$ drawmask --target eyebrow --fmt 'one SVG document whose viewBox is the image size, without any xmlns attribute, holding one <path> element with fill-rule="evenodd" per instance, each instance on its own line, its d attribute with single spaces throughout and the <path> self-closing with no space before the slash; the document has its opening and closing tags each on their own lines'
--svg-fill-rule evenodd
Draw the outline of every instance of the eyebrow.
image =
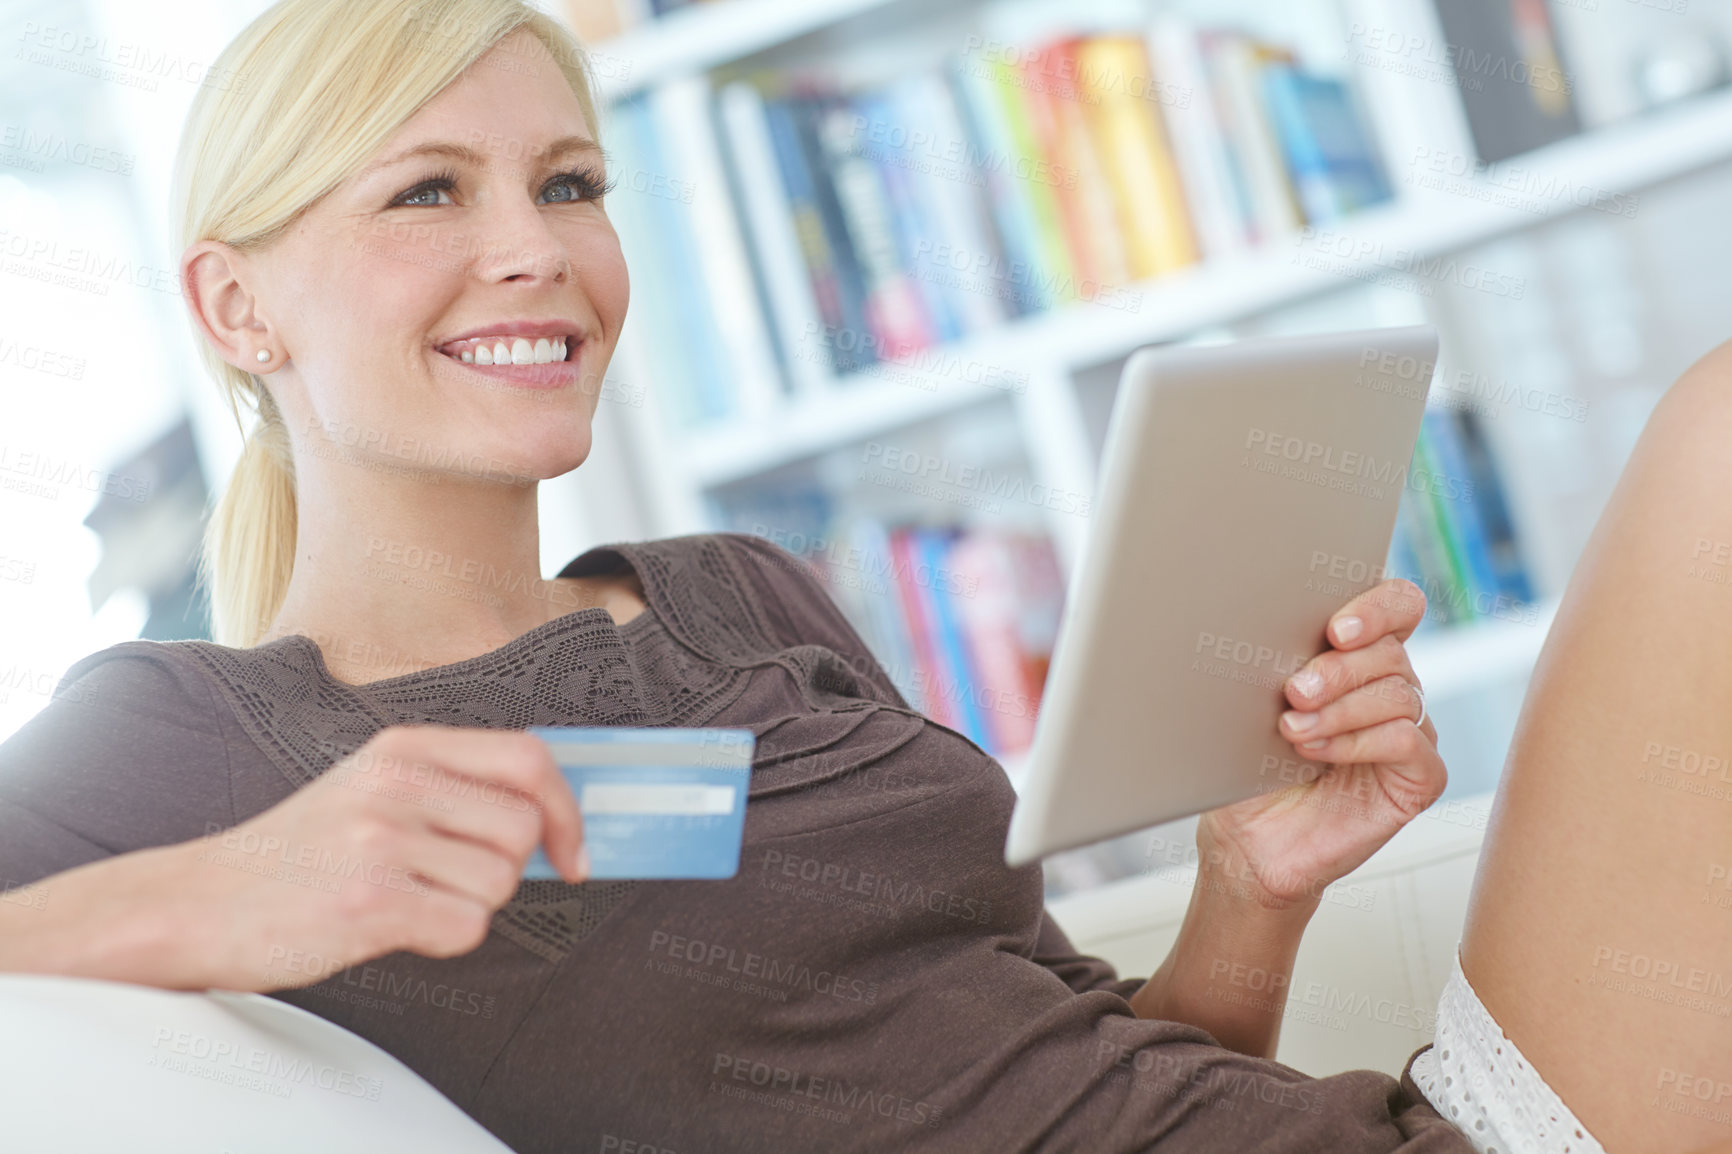
<svg viewBox="0 0 1732 1154">
<path fill-rule="evenodd" d="M 442 156 L 461 161 L 476 167 L 486 167 L 491 161 L 487 155 L 471 147 L 457 142 L 434 141 L 418 145 L 387 159 L 369 165 L 356 175 L 358 179 L 409 160 L 427 156 Z M 552 142 L 540 157 L 545 162 L 552 163 L 562 156 L 574 153 L 592 153 L 602 157 L 606 155 L 597 142 L 587 137 L 567 136 Z"/>
</svg>

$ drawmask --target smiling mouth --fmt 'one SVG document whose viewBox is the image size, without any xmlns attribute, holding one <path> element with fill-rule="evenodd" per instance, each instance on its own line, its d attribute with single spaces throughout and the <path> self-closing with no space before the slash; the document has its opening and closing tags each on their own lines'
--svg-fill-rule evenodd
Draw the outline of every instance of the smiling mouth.
<svg viewBox="0 0 1732 1154">
<path fill-rule="evenodd" d="M 525 337 L 482 337 L 453 342 L 439 347 L 437 352 L 466 364 L 487 365 L 535 365 L 569 361 L 569 343 L 566 335 L 553 338 L 542 337 L 531 340 Z"/>
</svg>

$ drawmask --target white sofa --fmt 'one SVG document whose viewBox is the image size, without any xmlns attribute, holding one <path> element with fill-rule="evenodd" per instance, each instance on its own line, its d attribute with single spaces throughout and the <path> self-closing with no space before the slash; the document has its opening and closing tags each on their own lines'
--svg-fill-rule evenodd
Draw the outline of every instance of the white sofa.
<svg viewBox="0 0 1732 1154">
<path fill-rule="evenodd" d="M 259 994 L 172 992 L 119 983 L 36 975 L 0 975 L 0 1149 L 26 1154 L 373 1154 L 413 1150 L 420 1154 L 510 1154 L 509 1149 L 401 1062 L 371 1043 L 313 1014 Z"/>
<path fill-rule="evenodd" d="M 1414 1050 L 1431 1041 L 1437 1005 L 1463 925 L 1469 892 L 1493 795 L 1488 793 L 1439 802 L 1407 826 L 1357 870 L 1330 889 L 1308 929 L 1294 967 L 1277 1054 L 1278 1060 L 1317 1077 L 1352 1069 L 1378 1069 L 1397 1076 Z M 1178 933 L 1196 870 L 1181 864 L 1049 902 L 1049 910 L 1080 950 L 1107 959 L 1124 975 L 1147 975 L 1161 964 Z M 1255 979 L 1244 980 L 1248 996 L 1258 996 Z"/>
<path fill-rule="evenodd" d="M 110 982 L 28 975 L 0 975 L 0 1132 L 5 1150 L 62 1154 L 184 1154 L 190 1152 L 369 1154 L 383 1150 L 414 1150 L 421 1154 L 510 1154 L 507 1148 L 389 1053 L 315 1015 L 259 994 L 176 993 Z M 1333 890 L 1314 920 L 1297 960 L 1278 1056 L 1312 1075 L 1366 1067 L 1397 1074 L 1413 1050 L 1429 1041 L 1434 1010 L 1459 934 L 1490 797 L 1438 804 Z M 1176 935 L 1189 894 L 1190 872 L 1181 865 L 1056 901 L 1049 908 L 1079 948 L 1111 960 L 1124 975 L 1146 975 L 1158 965 Z"/>
</svg>

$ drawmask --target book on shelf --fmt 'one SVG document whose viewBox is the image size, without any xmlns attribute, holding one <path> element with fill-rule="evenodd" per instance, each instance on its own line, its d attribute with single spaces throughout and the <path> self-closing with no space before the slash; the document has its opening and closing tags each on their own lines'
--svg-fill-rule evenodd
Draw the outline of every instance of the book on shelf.
<svg viewBox="0 0 1732 1154">
<path fill-rule="evenodd" d="M 1421 629 L 1491 618 L 1526 621 L 1533 615 L 1534 590 L 1521 559 L 1500 477 L 1475 414 L 1464 409 L 1432 407 L 1424 415 L 1412 462 L 1405 478 L 1386 574 L 1415 581 L 1426 594 L 1427 610 Z"/>
<path fill-rule="evenodd" d="M 658 403 L 672 425 L 688 428 L 765 415 L 783 402 L 784 386 L 761 299 L 760 280 L 735 211 L 712 117 L 718 110 L 706 77 L 683 77 L 609 106 L 602 136 L 613 159 L 614 188 L 605 202 L 632 273 L 634 302 L 628 316 Z"/>
<path fill-rule="evenodd" d="M 918 666 L 906 680 L 916 687 L 909 703 L 966 736 L 998 758 L 1023 753 L 1029 746 L 1062 609 L 1063 579 L 1055 551 L 1044 536 L 1000 529 L 900 525 L 879 529 L 889 551 L 861 557 L 890 557 L 886 580 L 895 593 L 856 586 L 857 600 L 874 597 L 894 601 L 904 609 L 900 617 L 877 623 L 891 632 L 873 646 L 882 653 L 911 653 Z"/>
<path fill-rule="evenodd" d="M 1231 29 L 1203 27 L 1168 14 L 1134 30 L 1052 38 L 1014 54 L 949 53 L 940 63 L 877 85 L 844 89 L 814 73 L 759 73 L 730 83 L 720 95 L 725 153 L 781 368 L 794 393 L 808 395 L 847 384 L 863 370 L 1080 300 L 1113 306 L 1128 287 L 1360 209 L 1393 196 L 1364 117 L 1345 82 L 1304 68 L 1291 50 Z"/>
<path fill-rule="evenodd" d="M 1014 529 L 889 523 L 868 516 L 836 517 L 827 498 L 814 489 L 791 501 L 786 493 L 758 495 L 730 505 L 722 514 L 728 529 L 765 536 L 810 564 L 910 706 L 971 739 L 996 758 L 1021 754 L 1029 747 L 1062 611 L 1064 582 L 1056 552 L 1045 536 Z"/>
<path fill-rule="evenodd" d="M 563 0 L 563 10 L 566 21 L 586 44 L 609 39 L 646 22 L 680 9 L 705 4 L 726 2 L 726 0 Z"/>
<path fill-rule="evenodd" d="M 654 308 L 629 310 L 626 332 L 646 350 L 645 369 L 652 379 L 641 384 L 656 387 L 675 380 L 679 387 L 658 390 L 658 401 L 671 424 L 693 426 L 722 411 L 715 393 L 730 386 L 712 372 L 712 361 L 693 356 L 695 344 L 714 339 L 714 314 L 707 301 L 679 288 L 681 263 L 691 254 L 689 220 L 674 209 L 686 195 L 685 184 L 669 178 L 650 119 L 653 113 L 644 97 L 618 102 L 609 112 L 603 137 L 615 163 L 610 176 L 618 183 L 606 199 L 607 213 L 615 226 L 640 300 L 647 290 L 664 294 Z"/>
<path fill-rule="evenodd" d="M 1449 49 L 1449 56 L 1479 161 L 1490 165 L 1580 132 L 1582 128 L 1574 96 L 1574 79 L 1561 58 L 1558 38 L 1545 0 L 1437 0 L 1436 13 Z"/>
<path fill-rule="evenodd" d="M 705 76 L 681 76 L 656 87 L 648 98 L 654 117 L 654 131 L 661 131 L 669 177 L 685 181 L 681 200 L 667 205 L 666 213 L 685 213 L 689 227 L 678 235 L 696 240 L 695 265 L 684 275 L 686 309 L 700 309 L 712 301 L 714 325 L 691 333 L 717 343 L 691 350 L 694 356 L 707 358 L 721 367 L 727 385 L 716 387 L 706 414 L 757 418 L 771 411 L 780 403 L 783 390 L 750 256 L 729 189 L 728 177 L 717 142 L 720 132 L 711 85 Z"/>
<path fill-rule="evenodd" d="M 1284 152 L 1287 167 L 1307 223 L 1324 223 L 1391 198 L 1392 191 L 1378 161 L 1358 127 L 1360 123 L 1349 88 L 1339 80 L 1303 73 L 1285 64 L 1271 64 L 1263 73 L 1266 101 Z"/>
</svg>

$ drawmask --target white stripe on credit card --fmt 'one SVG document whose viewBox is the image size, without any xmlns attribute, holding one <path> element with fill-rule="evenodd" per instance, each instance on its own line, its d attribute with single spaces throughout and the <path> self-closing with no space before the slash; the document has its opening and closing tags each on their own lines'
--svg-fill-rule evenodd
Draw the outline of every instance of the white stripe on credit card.
<svg viewBox="0 0 1732 1154">
<path fill-rule="evenodd" d="M 634 814 L 679 816 L 724 815 L 733 812 L 736 787 L 695 784 L 587 783 L 582 787 L 580 805 L 584 814 Z"/>
<path fill-rule="evenodd" d="M 687 767 L 744 768 L 751 764 L 752 751 L 745 743 L 737 741 L 722 742 L 596 743 L 551 740 L 548 744 L 557 764 L 581 766 L 612 765 L 654 765 Z"/>
</svg>

